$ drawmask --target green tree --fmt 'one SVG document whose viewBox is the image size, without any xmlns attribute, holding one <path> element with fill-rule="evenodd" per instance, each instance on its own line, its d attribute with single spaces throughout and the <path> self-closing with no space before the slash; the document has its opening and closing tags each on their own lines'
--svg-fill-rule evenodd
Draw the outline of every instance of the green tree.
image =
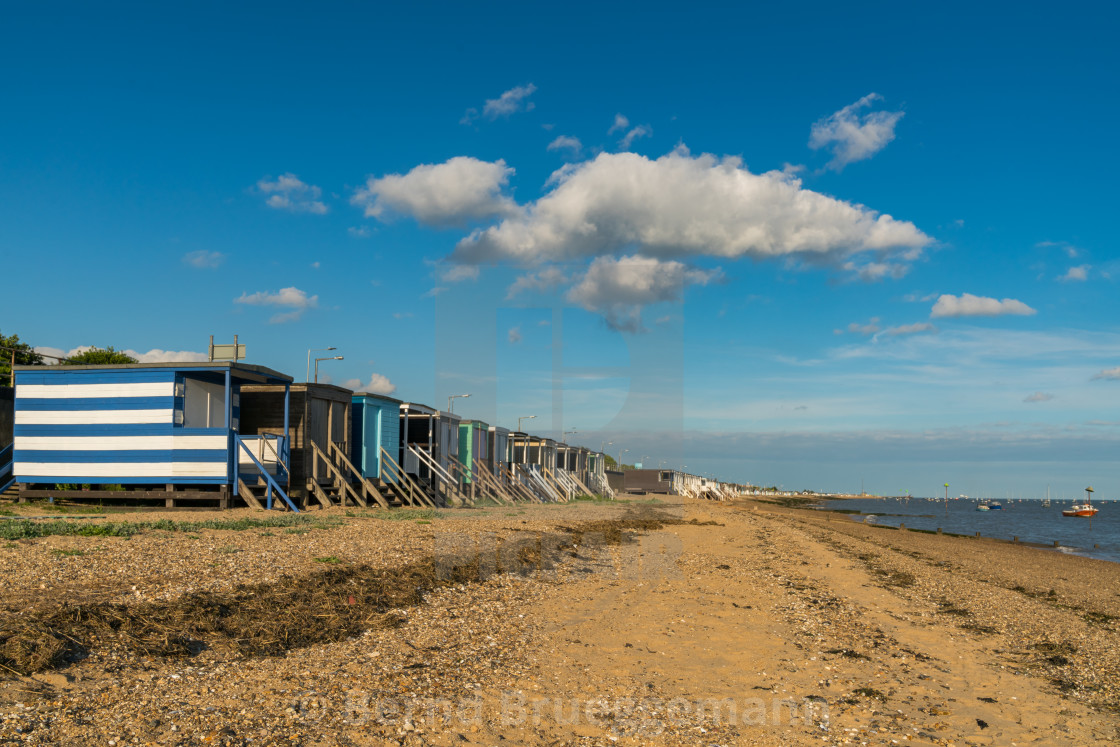
<svg viewBox="0 0 1120 747">
<path fill-rule="evenodd" d="M 612 470 L 617 468 L 617 464 L 616 460 L 609 455 L 604 453 L 604 463 L 606 468 Z"/>
<path fill-rule="evenodd" d="M 104 349 L 95 347 L 73 356 L 63 361 L 63 365 L 96 365 L 137 363 L 138 360 L 110 346 Z"/>
<path fill-rule="evenodd" d="M 6 336 L 0 333 L 0 355 L 0 384 L 11 385 L 11 369 L 12 357 L 14 352 L 16 365 L 43 365 L 43 358 L 29 344 L 21 342 L 18 335 Z"/>
</svg>

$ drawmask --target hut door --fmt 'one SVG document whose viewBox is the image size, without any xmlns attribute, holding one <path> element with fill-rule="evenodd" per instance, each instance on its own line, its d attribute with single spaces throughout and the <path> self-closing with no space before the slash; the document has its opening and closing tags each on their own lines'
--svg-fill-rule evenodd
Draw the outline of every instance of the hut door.
<svg viewBox="0 0 1120 747">
<path fill-rule="evenodd" d="M 329 402 L 323 399 L 312 397 L 309 402 L 307 431 L 305 437 L 316 444 L 325 454 L 328 450 L 330 415 Z M 316 456 L 313 462 L 312 475 L 320 482 L 328 480 L 328 474 L 325 463 L 322 459 Z"/>
<path fill-rule="evenodd" d="M 349 453 L 348 442 L 348 435 L 346 425 L 346 416 L 348 408 L 347 403 L 335 401 L 330 402 L 330 429 L 331 439 L 342 451 L 345 455 Z"/>
</svg>

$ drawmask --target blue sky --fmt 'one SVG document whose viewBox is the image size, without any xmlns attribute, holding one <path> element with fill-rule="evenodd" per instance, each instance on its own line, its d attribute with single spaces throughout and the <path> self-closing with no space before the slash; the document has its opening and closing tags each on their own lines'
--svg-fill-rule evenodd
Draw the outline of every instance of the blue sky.
<svg viewBox="0 0 1120 747">
<path fill-rule="evenodd" d="M 1104 497 L 1118 493 L 1120 355 L 1114 210 L 1116 12 L 1097 3 L 1021 4 L 1012 10 L 961 3 L 738 7 L 734 4 L 641 7 L 426 4 L 39 4 L 8 8 L 0 32 L 0 251 L 6 276 L 0 330 L 55 352 L 110 344 L 152 360 L 202 354 L 209 335 L 246 342 L 250 360 L 302 378 L 308 349 L 336 346 L 346 360 L 321 364 L 330 380 L 443 407 L 449 394 L 472 393 L 456 410 L 510 427 L 526 414 L 537 432 L 579 431 L 568 439 L 653 463 L 784 487 L 934 494 L 946 480 L 961 494 L 1075 492 L 1091 482 Z"/>
</svg>

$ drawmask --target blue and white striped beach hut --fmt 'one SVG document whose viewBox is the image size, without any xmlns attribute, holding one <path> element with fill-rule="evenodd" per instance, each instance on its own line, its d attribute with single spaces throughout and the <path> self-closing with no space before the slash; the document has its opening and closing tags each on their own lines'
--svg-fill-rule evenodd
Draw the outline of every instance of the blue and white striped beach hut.
<svg viewBox="0 0 1120 747">
<path fill-rule="evenodd" d="M 255 457 L 279 488 L 285 486 L 288 455 L 286 409 L 283 436 L 239 436 L 240 386 L 250 384 L 290 385 L 292 378 L 263 367 L 240 363 L 182 363 L 72 366 L 17 366 L 15 371 L 14 474 L 21 487 L 21 495 L 58 494 L 58 490 L 30 490 L 36 485 L 72 484 L 150 486 L 173 494 L 184 486 L 197 492 L 218 485 L 220 495 L 236 494 L 239 471 L 239 461 L 252 464 Z M 263 478 L 257 469 L 253 482 Z M 146 497 L 154 497 L 155 490 L 149 490 Z"/>
</svg>

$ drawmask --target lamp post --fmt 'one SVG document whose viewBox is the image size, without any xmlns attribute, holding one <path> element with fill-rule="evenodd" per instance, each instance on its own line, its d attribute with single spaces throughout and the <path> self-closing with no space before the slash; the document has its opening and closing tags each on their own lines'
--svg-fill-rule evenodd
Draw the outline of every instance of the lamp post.
<svg viewBox="0 0 1120 747">
<path fill-rule="evenodd" d="M 332 357 L 317 358 L 315 359 L 314 374 L 314 383 L 317 383 L 319 362 L 325 360 L 344 360 L 344 356 L 336 356 Z"/>
<path fill-rule="evenodd" d="M 948 517 L 948 493 L 949 483 L 944 483 L 945 491 L 945 516 Z"/>
<path fill-rule="evenodd" d="M 336 347 L 331 346 L 323 349 L 308 349 L 307 358 L 307 370 L 305 376 L 305 382 L 310 378 L 311 368 L 311 352 L 323 352 L 336 350 Z"/>
<path fill-rule="evenodd" d="M 518 419 L 518 432 L 522 432 L 522 424 L 523 420 L 528 419 L 533 419 L 537 417 L 536 415 L 531 415 L 529 416 L 523 416 Z"/>
<path fill-rule="evenodd" d="M 622 455 L 629 452 L 629 449 L 620 449 L 618 463 L 618 467 L 621 472 L 622 469 Z"/>
<path fill-rule="evenodd" d="M 456 398 L 467 398 L 472 395 L 468 393 L 468 394 L 454 395 L 448 396 L 448 412 L 453 414 L 453 400 Z"/>
<path fill-rule="evenodd" d="M 576 434 L 580 432 L 576 430 L 569 431 L 562 431 L 562 437 L 561 442 L 567 443 L 566 439 L 567 435 Z"/>
</svg>

